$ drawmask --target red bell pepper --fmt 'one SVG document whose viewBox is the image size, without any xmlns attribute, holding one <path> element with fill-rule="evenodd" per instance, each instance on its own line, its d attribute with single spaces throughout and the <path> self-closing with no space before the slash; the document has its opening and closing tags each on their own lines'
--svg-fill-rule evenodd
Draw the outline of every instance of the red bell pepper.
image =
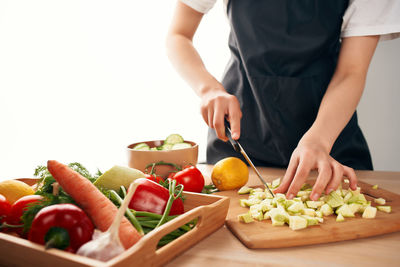
<svg viewBox="0 0 400 267">
<path fill-rule="evenodd" d="M 72 204 L 56 204 L 44 208 L 39 211 L 35 217 L 28 235 L 28 239 L 33 242 L 40 244 L 46 244 L 46 248 L 54 247 L 55 248 L 63 249 L 70 252 L 76 252 L 79 248 L 81 246 L 92 239 L 94 228 L 92 221 L 88 217 L 83 210 Z"/>
<path fill-rule="evenodd" d="M 155 182 L 145 178 L 141 178 L 134 180 L 139 184 L 129 204 L 129 208 L 138 211 L 143 211 L 150 212 L 162 215 L 166 207 L 169 197 L 170 197 L 169 190 L 165 188 L 159 184 Z M 182 199 L 179 198 L 173 201 L 171 209 L 169 215 L 178 215 L 184 213 L 184 208 Z"/>
</svg>

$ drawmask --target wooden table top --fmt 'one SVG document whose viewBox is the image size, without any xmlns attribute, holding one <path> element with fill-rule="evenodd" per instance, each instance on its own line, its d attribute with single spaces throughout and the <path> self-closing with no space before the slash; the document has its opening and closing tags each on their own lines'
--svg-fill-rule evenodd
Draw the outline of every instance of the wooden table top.
<svg viewBox="0 0 400 267">
<path fill-rule="evenodd" d="M 271 249 L 248 249 L 224 226 L 208 237 L 170 262 L 167 266 L 235 266 L 317 266 L 400 266 L 400 232 L 372 237 L 347 241 L 323 244 L 289 248 Z M 358 179 L 371 184 L 377 184 L 382 188 L 400 194 L 400 172 L 370 171 L 356 171 Z M 266 181 L 270 181 L 284 175 L 284 169 L 264 168 L 259 168 L 260 173 Z M 206 177 L 206 182 L 210 183 L 210 174 L 212 169 L 212 165 L 199 165 L 198 167 Z M 250 171 L 249 186 L 260 184 L 254 172 Z M 309 176 L 316 177 L 316 173 L 314 172 Z"/>
</svg>

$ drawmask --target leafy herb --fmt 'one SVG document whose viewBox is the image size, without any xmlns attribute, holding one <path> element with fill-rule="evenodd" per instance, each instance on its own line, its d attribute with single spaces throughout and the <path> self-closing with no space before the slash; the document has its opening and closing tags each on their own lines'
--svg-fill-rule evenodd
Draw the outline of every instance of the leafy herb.
<svg viewBox="0 0 400 267">
<path fill-rule="evenodd" d="M 202 191 L 202 193 L 207 194 L 211 194 L 219 191 L 215 186 L 214 184 L 209 184 L 211 185 L 205 185 Z"/>
<path fill-rule="evenodd" d="M 34 218 L 39 211 L 43 208 L 52 205 L 65 203 L 69 203 L 76 204 L 74 200 L 59 186 L 59 190 L 58 195 L 53 195 L 53 184 L 57 182 L 52 175 L 51 175 L 46 166 L 38 166 L 34 172 L 34 176 L 39 178 L 38 184 L 38 188 L 35 194 L 43 196 L 43 200 L 38 203 L 32 203 L 32 205 L 28 205 L 28 208 L 24 212 L 22 218 L 24 225 L 24 232 L 28 231 L 30 228 Z M 102 173 L 99 169 L 95 175 L 93 175 L 82 165 L 76 162 L 68 164 L 69 167 L 91 181 L 93 183 Z M 106 190 L 101 190 L 109 199 L 111 194 Z"/>
</svg>

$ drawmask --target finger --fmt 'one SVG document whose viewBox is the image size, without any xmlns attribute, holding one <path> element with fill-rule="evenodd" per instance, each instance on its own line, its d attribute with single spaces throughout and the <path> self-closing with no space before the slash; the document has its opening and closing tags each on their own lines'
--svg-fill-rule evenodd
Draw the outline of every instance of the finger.
<svg viewBox="0 0 400 267">
<path fill-rule="evenodd" d="M 312 167 L 311 162 L 310 160 L 300 160 L 299 165 L 296 171 L 296 173 L 291 183 L 286 195 L 287 195 L 287 199 L 291 199 L 297 194 L 299 190 L 306 180 L 310 172 Z"/>
<path fill-rule="evenodd" d="M 202 107 L 201 112 L 201 114 L 203 118 L 203 119 L 206 123 L 209 127 L 208 113 L 208 110 L 207 109 L 203 109 Z"/>
<path fill-rule="evenodd" d="M 240 138 L 240 125 L 241 111 L 239 105 L 236 103 L 231 103 L 229 107 L 229 121 L 231 129 L 232 134 L 232 138 L 236 140 Z"/>
<path fill-rule="evenodd" d="M 344 176 L 349 177 L 350 187 L 352 190 L 356 190 L 357 188 L 357 177 L 355 173 L 354 169 L 351 168 L 346 166 L 343 166 L 344 173 L 343 171 Z"/>
<path fill-rule="evenodd" d="M 343 166 L 337 162 L 333 162 L 332 165 L 332 179 L 331 179 L 326 187 L 325 193 L 328 194 L 333 191 L 336 190 L 341 183 L 343 176 Z"/>
<path fill-rule="evenodd" d="M 225 114 L 224 109 L 217 105 L 215 110 L 214 113 L 213 124 L 218 137 L 220 139 L 224 141 L 226 141 L 229 139 L 226 137 L 225 130 L 225 126 L 224 122 Z"/>
<path fill-rule="evenodd" d="M 324 162 L 319 163 L 318 170 L 319 173 L 316 182 L 313 187 L 313 189 L 310 196 L 310 199 L 316 201 L 318 200 L 321 194 L 326 187 L 326 186 L 331 179 L 332 175 L 332 170 L 330 165 L 328 162 L 324 161 Z"/>
<path fill-rule="evenodd" d="M 291 157 L 291 158 L 287 169 L 281 183 L 280 184 L 275 190 L 272 191 L 275 193 L 285 193 L 289 187 L 293 179 L 297 169 L 299 161 L 299 159 L 297 156 Z"/>
<path fill-rule="evenodd" d="M 208 124 L 210 128 L 214 128 L 213 118 L 214 116 L 214 110 L 210 108 L 208 110 Z"/>
</svg>

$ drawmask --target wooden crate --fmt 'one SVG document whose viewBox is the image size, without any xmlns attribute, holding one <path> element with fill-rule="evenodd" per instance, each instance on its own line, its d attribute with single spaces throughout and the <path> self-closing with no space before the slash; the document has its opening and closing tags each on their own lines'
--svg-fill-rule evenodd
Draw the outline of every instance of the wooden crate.
<svg viewBox="0 0 400 267">
<path fill-rule="evenodd" d="M 3 233 L 0 233 L 0 266 L 43 266 L 72 267 L 95 266 L 102 267 L 135 266 L 159 266 L 166 263 L 224 225 L 229 206 L 229 198 L 221 196 L 184 192 L 185 200 L 184 204 L 186 212 L 182 215 L 147 234 L 143 237 L 133 246 L 120 255 L 107 262 L 102 262 L 56 249 L 45 250 L 44 246 L 36 244 L 24 239 Z M 162 247 L 157 249 L 157 244 L 162 237 L 183 225 L 191 221 L 198 217 L 198 222 L 194 228 L 170 243 Z M 32 184 L 33 179 L 20 179 L 29 184 Z"/>
</svg>

